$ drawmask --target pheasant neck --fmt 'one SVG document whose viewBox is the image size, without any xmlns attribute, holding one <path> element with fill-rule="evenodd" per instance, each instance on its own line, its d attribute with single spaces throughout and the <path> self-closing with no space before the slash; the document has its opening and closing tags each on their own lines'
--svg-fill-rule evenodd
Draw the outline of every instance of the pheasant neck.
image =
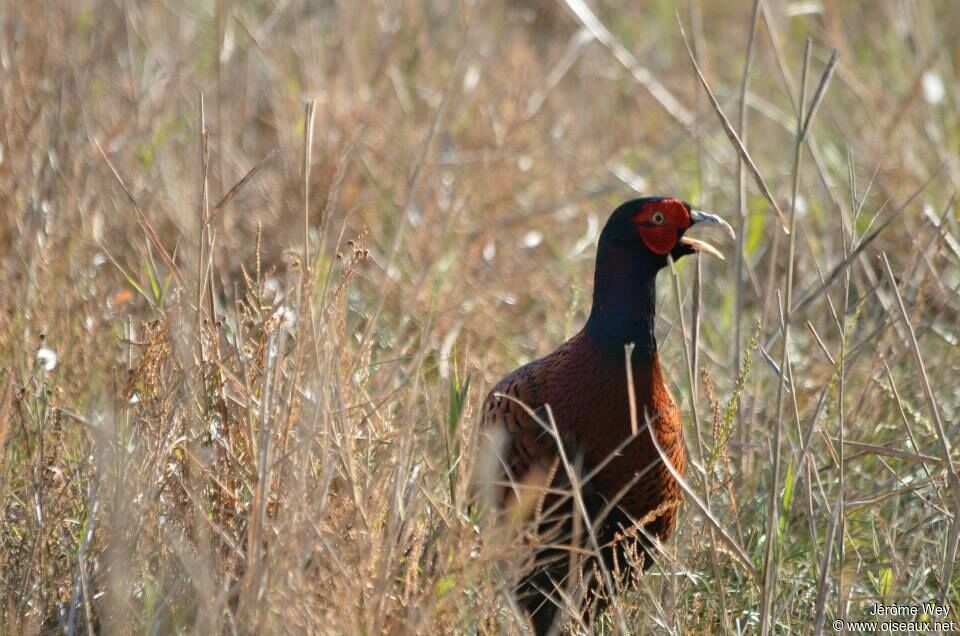
<svg viewBox="0 0 960 636">
<path fill-rule="evenodd" d="M 625 344 L 634 343 L 634 358 L 651 359 L 657 350 L 655 331 L 655 281 L 657 269 L 614 246 L 599 251 L 597 260 L 592 309 L 586 325 L 587 335 L 601 347 L 622 352 Z"/>
</svg>

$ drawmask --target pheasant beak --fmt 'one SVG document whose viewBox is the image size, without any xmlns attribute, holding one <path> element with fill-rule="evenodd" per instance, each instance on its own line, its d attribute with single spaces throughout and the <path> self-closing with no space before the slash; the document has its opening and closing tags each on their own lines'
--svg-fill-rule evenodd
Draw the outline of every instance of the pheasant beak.
<svg viewBox="0 0 960 636">
<path fill-rule="evenodd" d="M 690 209 L 691 227 L 696 224 L 703 223 L 718 224 L 727 231 L 731 238 L 735 238 L 735 233 L 731 226 L 725 221 L 721 217 L 701 211 Z M 679 242 L 688 246 L 695 251 L 705 252 L 724 260 L 722 253 L 710 244 L 704 241 L 684 236 Z"/>
</svg>

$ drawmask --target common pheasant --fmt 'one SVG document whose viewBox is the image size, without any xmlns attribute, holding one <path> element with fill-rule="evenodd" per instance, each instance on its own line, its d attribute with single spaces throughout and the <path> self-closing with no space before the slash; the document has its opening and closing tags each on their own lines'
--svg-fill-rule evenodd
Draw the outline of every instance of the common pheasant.
<svg viewBox="0 0 960 636">
<path fill-rule="evenodd" d="M 493 497 L 504 515 L 534 523 L 541 540 L 532 556 L 533 562 L 514 592 L 527 612 L 538 635 L 560 629 L 559 610 L 582 574 L 590 578 L 584 589 L 604 589 L 594 566 L 597 545 L 609 571 L 622 572 L 639 555 L 646 569 L 651 564 L 650 537 L 667 540 L 675 524 L 681 491 L 651 439 L 651 431 L 674 468 L 682 474 L 686 462 L 680 414 L 666 385 L 659 360 L 655 332 L 655 279 L 670 255 L 674 260 L 699 251 L 722 257 L 710 244 L 683 235 L 694 223 L 717 223 L 733 235 L 733 230 L 722 218 L 692 209 L 690 205 L 675 198 L 651 197 L 627 201 L 613 212 L 599 236 L 592 306 L 586 326 L 552 353 L 516 369 L 493 387 L 482 408 L 482 429 L 495 444 L 500 475 Z M 631 411 L 625 360 L 627 343 L 632 343 L 631 365 L 635 410 Z M 572 465 L 576 470 L 583 507 L 577 506 L 568 477 Z M 566 467 L 548 423 L 552 419 L 567 462 Z M 595 530 L 596 543 L 588 541 L 585 517 Z M 593 555 L 576 564 L 578 554 Z"/>
</svg>

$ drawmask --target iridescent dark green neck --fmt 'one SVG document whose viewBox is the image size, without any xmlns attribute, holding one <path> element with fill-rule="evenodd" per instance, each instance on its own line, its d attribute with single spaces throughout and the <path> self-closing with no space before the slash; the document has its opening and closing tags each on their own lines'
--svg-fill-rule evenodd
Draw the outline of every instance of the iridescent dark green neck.
<svg viewBox="0 0 960 636">
<path fill-rule="evenodd" d="M 601 241 L 597 258 L 592 308 L 586 327 L 588 337 L 603 348 L 622 352 L 625 344 L 632 342 L 635 346 L 635 357 L 650 358 L 657 350 L 655 331 L 655 302 L 656 296 L 655 281 L 657 272 L 660 268 L 652 259 L 640 258 L 625 246 L 613 242 Z"/>
</svg>

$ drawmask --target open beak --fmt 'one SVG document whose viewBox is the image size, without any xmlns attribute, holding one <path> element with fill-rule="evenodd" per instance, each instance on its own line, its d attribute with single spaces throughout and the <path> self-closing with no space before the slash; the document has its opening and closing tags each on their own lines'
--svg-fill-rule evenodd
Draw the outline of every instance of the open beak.
<svg viewBox="0 0 960 636">
<path fill-rule="evenodd" d="M 731 226 L 725 221 L 721 217 L 701 211 L 690 209 L 690 215 L 692 223 L 691 226 L 701 223 L 718 224 L 727 231 L 731 238 L 735 238 L 735 233 Z M 705 252 L 724 260 L 722 253 L 710 244 L 704 241 L 684 236 L 680 239 L 680 243 L 685 244 L 695 251 Z"/>
</svg>

